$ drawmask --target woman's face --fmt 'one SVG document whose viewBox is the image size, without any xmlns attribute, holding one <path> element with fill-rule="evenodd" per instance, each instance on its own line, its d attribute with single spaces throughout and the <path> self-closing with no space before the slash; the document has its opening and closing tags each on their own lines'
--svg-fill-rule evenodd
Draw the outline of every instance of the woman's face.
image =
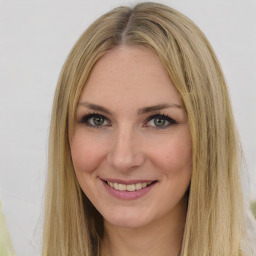
<svg viewBox="0 0 256 256">
<path fill-rule="evenodd" d="M 170 80 L 164 68 L 156 55 L 147 48 L 122 46 L 114 49 L 105 54 L 96 64 L 82 92 L 77 109 L 74 130 L 70 138 L 70 144 L 73 163 L 78 181 L 83 191 L 107 222 L 117 226 L 128 227 L 140 227 L 166 217 L 168 219 L 184 210 L 185 193 L 190 182 L 192 167 L 192 149 L 190 132 L 187 122 L 187 116 L 178 92 Z"/>
</svg>

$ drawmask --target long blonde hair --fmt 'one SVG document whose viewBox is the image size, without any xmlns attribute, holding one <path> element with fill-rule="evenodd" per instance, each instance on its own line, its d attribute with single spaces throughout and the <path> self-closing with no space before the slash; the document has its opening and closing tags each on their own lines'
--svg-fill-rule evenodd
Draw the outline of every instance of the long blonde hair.
<svg viewBox="0 0 256 256">
<path fill-rule="evenodd" d="M 43 256 L 92 256 L 99 255 L 100 242 L 103 235 L 102 217 L 82 192 L 77 181 L 72 163 L 69 146 L 69 135 L 72 129 L 75 110 L 82 90 L 97 60 L 107 51 L 120 45 L 140 45 L 150 48 L 159 58 L 181 96 L 188 115 L 193 147 L 193 169 L 190 187 L 188 209 L 181 255 L 186 256 L 231 256 L 247 255 L 242 250 L 242 241 L 246 239 L 243 214 L 244 210 L 239 171 L 240 165 L 240 149 L 229 98 L 223 75 L 220 66 L 210 45 L 204 35 L 194 23 L 182 14 L 164 5 L 149 2 L 138 4 L 134 8 L 126 7 L 119 7 L 102 16 L 87 29 L 77 42 L 71 51 L 63 67 L 56 90 L 53 107 L 50 131 L 49 152 L 49 164 L 45 210 L 45 217 L 43 241 Z"/>
</svg>

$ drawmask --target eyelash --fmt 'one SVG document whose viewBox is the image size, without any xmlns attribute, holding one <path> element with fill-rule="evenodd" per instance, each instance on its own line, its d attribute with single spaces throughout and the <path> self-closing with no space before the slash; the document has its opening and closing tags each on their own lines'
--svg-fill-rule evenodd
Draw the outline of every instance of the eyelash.
<svg viewBox="0 0 256 256">
<path fill-rule="evenodd" d="M 164 114 L 158 113 L 148 117 L 143 125 L 143 127 L 149 127 L 157 129 L 163 129 L 169 127 L 169 126 L 178 124 L 178 122 L 169 116 Z M 80 122 L 85 124 L 87 126 L 98 129 L 106 126 L 111 126 L 111 123 L 109 119 L 102 115 L 97 113 L 88 113 L 90 114 L 86 114 L 82 117 Z M 169 122 L 163 126 L 152 126 L 148 125 L 149 122 L 154 120 L 154 119 L 158 118 L 162 120 Z M 90 123 L 89 122 L 91 118 L 99 118 L 104 120 L 104 124 L 106 122 L 109 124 L 95 125 L 94 125 Z"/>
<path fill-rule="evenodd" d="M 100 128 L 106 125 L 101 125 L 100 126 L 94 125 L 89 123 L 89 120 L 92 118 L 97 118 L 95 117 L 101 118 L 105 121 L 104 122 L 106 121 L 110 123 L 110 120 L 104 116 L 100 114 L 96 113 L 88 113 L 90 114 L 86 114 L 82 117 L 80 122 L 83 123 L 88 126 L 94 128 Z M 107 125 L 107 126 L 111 126 L 109 125 Z"/>
<path fill-rule="evenodd" d="M 168 122 L 167 125 L 161 126 L 157 127 L 159 126 L 150 126 L 153 128 L 159 129 L 163 129 L 169 127 L 169 126 L 178 124 L 179 123 L 168 115 L 159 113 L 157 114 L 153 114 L 155 115 L 150 116 L 147 118 L 145 123 L 147 124 L 148 123 L 151 121 L 152 121 L 157 118 L 161 119 Z M 144 126 L 148 127 L 150 125 L 144 125 Z"/>
</svg>

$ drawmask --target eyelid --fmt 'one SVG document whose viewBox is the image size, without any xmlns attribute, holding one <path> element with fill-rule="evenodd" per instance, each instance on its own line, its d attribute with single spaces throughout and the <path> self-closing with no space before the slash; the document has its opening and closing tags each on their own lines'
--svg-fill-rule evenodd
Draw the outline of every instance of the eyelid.
<svg viewBox="0 0 256 256">
<path fill-rule="evenodd" d="M 154 128 L 163 129 L 168 127 L 172 125 L 178 124 L 179 123 L 168 115 L 159 113 L 157 114 L 155 114 L 150 116 L 146 119 L 145 124 L 144 126 L 148 126 L 150 125 L 147 125 L 147 123 L 155 118 L 159 117 L 162 118 L 168 122 L 170 123 L 166 125 L 161 127 L 162 126 L 156 127 L 158 126 L 150 126 L 150 127 Z"/>
<path fill-rule="evenodd" d="M 156 113 L 156 114 L 149 116 L 145 121 L 143 125 L 143 127 L 149 127 L 159 129 L 163 129 L 168 127 L 172 125 L 178 124 L 179 123 L 168 115 L 160 113 Z M 87 113 L 82 116 L 79 121 L 79 122 L 84 124 L 89 127 L 96 128 L 100 128 L 112 125 L 110 119 L 103 115 L 99 113 L 95 112 L 96 113 Z M 168 124 L 161 127 L 162 126 L 155 126 L 147 124 L 155 118 L 161 118 L 168 122 Z M 104 124 L 99 126 L 90 124 L 88 121 L 94 117 L 99 117 L 104 119 L 108 124 Z"/>
<path fill-rule="evenodd" d="M 110 120 L 108 118 L 101 114 L 97 113 L 89 113 L 85 114 L 81 117 L 80 122 L 81 123 L 83 123 L 88 126 L 94 128 L 99 128 L 107 126 L 111 126 L 109 125 L 103 125 L 99 126 L 93 125 L 88 122 L 91 118 L 96 117 L 100 117 L 104 119 L 106 121 L 111 124 Z"/>
</svg>

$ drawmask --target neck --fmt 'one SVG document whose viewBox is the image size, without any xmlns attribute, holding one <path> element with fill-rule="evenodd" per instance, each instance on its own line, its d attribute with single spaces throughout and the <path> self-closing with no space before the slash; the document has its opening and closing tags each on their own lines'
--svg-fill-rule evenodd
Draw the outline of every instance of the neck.
<svg viewBox="0 0 256 256">
<path fill-rule="evenodd" d="M 182 239 L 183 237 L 185 224 L 187 207 L 187 200 L 184 201 L 173 211 L 147 225 L 141 227 L 133 228 L 121 227 L 115 226 L 105 220 L 104 221 L 104 235 L 101 246 L 101 256 L 131 256 L 129 255 L 138 256 L 144 255 L 151 256 L 177 256 L 180 250 Z"/>
</svg>

